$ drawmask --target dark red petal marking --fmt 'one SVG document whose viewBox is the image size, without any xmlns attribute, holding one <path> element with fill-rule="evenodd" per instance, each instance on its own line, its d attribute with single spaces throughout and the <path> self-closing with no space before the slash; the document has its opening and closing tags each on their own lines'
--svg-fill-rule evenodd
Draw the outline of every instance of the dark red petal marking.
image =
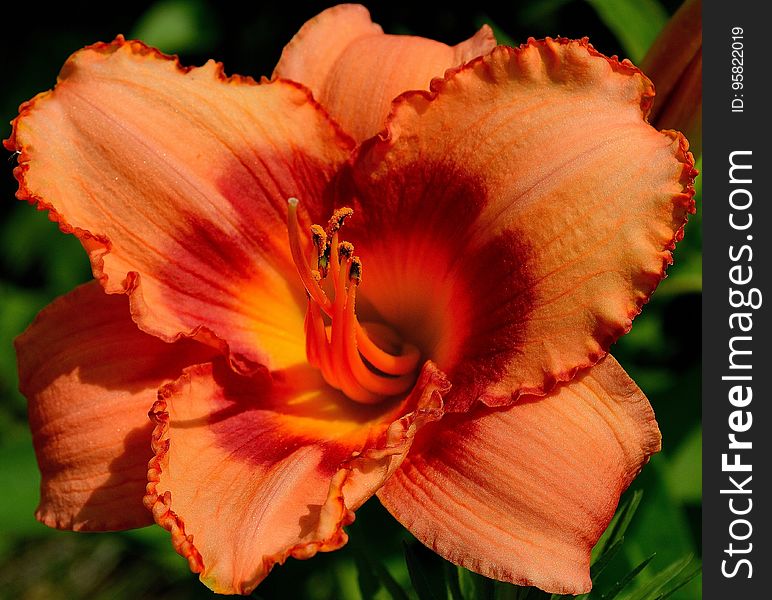
<svg viewBox="0 0 772 600">
<path fill-rule="evenodd" d="M 399 402 L 381 403 L 377 407 L 358 405 L 326 386 L 318 372 L 307 364 L 263 378 L 247 378 L 236 375 L 223 361 L 188 369 L 177 382 L 163 387 L 150 415 L 155 425 L 152 442 L 155 455 L 149 465 L 145 503 L 158 523 L 170 531 L 175 549 L 188 559 L 192 571 L 200 572 L 202 581 L 216 592 L 248 594 L 274 567 L 290 557 L 307 559 L 319 552 L 335 550 L 348 541 L 343 527 L 353 522 L 353 511 L 378 490 L 400 465 L 420 427 L 442 417 L 442 395 L 448 390 L 447 378 L 430 363 L 425 365 L 412 392 Z"/>
<path fill-rule="evenodd" d="M 658 132 L 645 121 L 653 99 L 653 85 L 632 63 L 602 56 L 585 40 L 532 40 L 518 49 L 501 47 L 433 81 L 430 92 L 407 92 L 395 101 L 385 131 L 362 144 L 351 169 L 352 186 L 340 189 L 340 204 L 356 197 L 349 233 L 371 275 L 359 290 L 375 316 L 394 326 L 441 366 L 455 382 L 448 409 L 464 411 L 478 400 L 492 406 L 507 405 L 523 394 L 542 394 L 604 357 L 610 344 L 627 331 L 672 262 L 672 251 L 694 206 L 694 163 L 685 138 L 674 132 Z"/>
</svg>

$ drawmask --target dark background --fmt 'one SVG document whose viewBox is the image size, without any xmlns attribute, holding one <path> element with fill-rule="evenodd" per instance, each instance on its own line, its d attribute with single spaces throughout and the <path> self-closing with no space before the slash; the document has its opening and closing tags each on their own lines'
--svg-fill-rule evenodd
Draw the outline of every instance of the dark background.
<svg viewBox="0 0 772 600">
<path fill-rule="evenodd" d="M 211 596 L 170 547 L 166 533 L 155 527 L 123 534 L 76 534 L 49 530 L 33 520 L 39 478 L 26 425 L 25 401 L 18 393 L 12 340 L 47 302 L 90 277 L 87 258 L 75 239 L 61 234 L 45 215 L 14 199 L 13 159 L 8 152 L 0 180 L 0 462 L 0 598 L 117 598 L 154 597 L 186 598 Z M 184 65 L 202 64 L 208 57 L 224 62 L 227 74 L 270 75 L 283 46 L 305 21 L 331 4 L 310 2 L 278 3 L 206 2 L 200 0 L 97 4 L 70 2 L 46 9 L 33 4 L 5 9 L 0 68 L 0 137 L 7 137 L 19 103 L 53 86 L 58 70 L 71 52 L 96 41 L 109 41 L 119 33 L 138 37 L 180 56 Z M 701 479 L 700 364 L 701 237 L 699 215 L 688 226 L 674 266 L 631 332 L 611 350 L 653 402 L 663 434 L 663 451 L 633 484 L 646 492 L 622 552 L 606 577 L 615 578 L 654 552 L 658 554 L 642 576 L 643 580 L 687 553 L 700 554 Z M 472 35 L 483 21 L 493 25 L 501 42 L 523 43 L 529 36 L 588 37 L 601 52 L 641 60 L 626 34 L 644 26 L 632 14 L 622 30 L 595 8 L 604 2 L 587 3 L 581 0 L 527 0 L 507 3 L 475 2 L 457 8 L 411 3 L 368 3 L 373 17 L 389 33 L 411 33 L 454 44 Z M 256 590 L 264 598 L 358 598 L 356 555 L 348 549 L 280 567 Z M 370 546 L 399 581 L 407 580 L 400 542 L 406 535 L 374 500 L 359 512 L 354 538 Z M 701 590 L 698 579 L 673 598 L 698 598 Z M 660 2 L 662 14 L 672 14 L 678 2 Z"/>
</svg>

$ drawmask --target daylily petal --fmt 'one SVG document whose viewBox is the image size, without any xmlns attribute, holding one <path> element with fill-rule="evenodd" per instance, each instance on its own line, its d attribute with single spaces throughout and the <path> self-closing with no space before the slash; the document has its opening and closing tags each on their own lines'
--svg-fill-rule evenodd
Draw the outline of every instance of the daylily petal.
<svg viewBox="0 0 772 600">
<path fill-rule="evenodd" d="M 453 47 L 426 38 L 402 35 L 385 35 L 379 25 L 373 23 L 366 8 L 359 5 L 344 4 L 327 9 L 306 23 L 285 48 L 272 75 L 301 82 L 312 90 L 316 99 L 360 142 L 382 129 L 393 99 L 404 91 L 427 89 L 432 78 L 442 76 L 447 69 L 459 66 L 493 49 L 497 45 L 492 30 L 486 24 L 471 38 Z"/>
<path fill-rule="evenodd" d="M 534 585 L 548 592 L 578 594 L 590 590 L 589 563 L 591 550 L 612 517 L 619 498 L 651 454 L 659 450 L 660 436 L 649 402 L 611 356 L 546 397 L 523 397 L 516 405 L 502 410 L 479 406 L 470 414 L 448 416 L 420 432 L 407 459 L 377 495 L 389 511 L 422 542 L 452 562 L 493 578 L 521 585 Z"/>
<path fill-rule="evenodd" d="M 90 255 L 95 275 L 109 293 L 130 292 L 132 314 L 142 329 L 169 341 L 206 330 L 228 343 L 238 366 L 247 372 L 257 363 L 281 368 L 302 358 L 305 298 L 294 276 L 288 284 L 281 273 L 294 273 L 286 238 L 286 198 L 300 196 L 311 215 L 327 218 L 319 207 L 333 172 L 348 155 L 351 144 L 300 85 L 286 82 L 258 85 L 246 78 L 225 78 L 220 65 L 211 61 L 201 68 L 185 69 L 172 59 L 142 45 L 119 38 L 110 44 L 99 44 L 75 53 L 63 67 L 56 88 L 23 105 L 7 147 L 21 152 L 15 173 L 20 183 L 18 196 L 48 210 L 61 229 L 78 236 Z"/>
<path fill-rule="evenodd" d="M 415 389 L 408 399 L 384 409 L 357 405 L 325 385 L 317 371 L 305 365 L 268 377 L 250 379 L 238 376 L 220 362 L 191 368 L 177 382 L 163 389 L 151 415 L 156 420 L 153 447 L 157 455 L 149 465 L 146 503 L 158 523 L 170 531 L 175 548 L 211 589 L 220 593 L 249 593 L 268 573 L 275 563 L 283 563 L 288 557 L 309 558 L 318 552 L 339 549 L 348 539 L 342 528 L 353 521 L 353 511 L 377 490 L 402 462 L 419 427 L 442 416 L 442 395 L 447 389 L 447 380 L 428 362 Z"/>
<path fill-rule="evenodd" d="M 660 128 L 670 128 L 683 131 L 698 154 L 701 143 L 702 89 L 702 0 L 686 0 L 673 16 L 652 45 L 641 65 L 643 69 L 655 84 L 657 92 L 651 116 L 651 123 Z"/>
<path fill-rule="evenodd" d="M 663 276 L 688 215 L 693 209 L 693 159 L 684 138 L 675 132 L 657 132 L 644 121 L 653 93 L 651 84 L 632 64 L 601 56 L 585 41 L 545 40 L 514 49 L 502 47 L 433 83 L 433 92 L 405 94 L 396 103 L 386 134 L 365 143 L 353 169 L 355 203 L 347 234 L 365 265 L 360 294 L 383 320 L 414 340 L 448 375 L 454 386 L 447 401 L 449 411 L 466 410 L 479 398 L 491 406 L 508 404 L 521 393 L 541 394 L 603 357 L 611 343 L 626 331 Z"/>
<path fill-rule="evenodd" d="M 55 301 L 41 312 L 33 323 L 16 341 L 19 362 L 20 388 L 29 401 L 29 419 L 39 466 L 42 474 L 41 501 L 35 517 L 50 527 L 79 530 L 110 530 L 144 526 L 152 523 L 152 517 L 142 504 L 148 463 L 152 455 L 150 445 L 152 428 L 146 413 L 155 400 L 159 386 L 177 378 L 184 367 L 210 359 L 214 351 L 191 340 L 168 344 L 139 331 L 129 317 L 127 297 L 107 296 L 96 281 L 78 288 Z"/>
</svg>

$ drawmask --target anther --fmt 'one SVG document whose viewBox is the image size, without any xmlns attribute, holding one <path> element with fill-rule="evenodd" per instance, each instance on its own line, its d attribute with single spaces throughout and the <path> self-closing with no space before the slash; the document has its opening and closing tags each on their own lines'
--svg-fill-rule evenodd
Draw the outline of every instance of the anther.
<svg viewBox="0 0 772 600">
<path fill-rule="evenodd" d="M 341 263 L 346 260 L 353 256 L 354 248 L 353 244 L 345 241 L 338 244 L 338 250 L 339 260 Z"/>
<path fill-rule="evenodd" d="M 313 243 L 316 248 L 318 253 L 321 256 L 325 252 L 327 243 L 327 236 L 324 230 L 321 226 L 315 224 L 311 226 L 311 234 Z"/>
<path fill-rule="evenodd" d="M 324 253 L 319 256 L 317 262 L 318 266 L 318 270 L 320 274 L 322 279 L 323 279 L 327 276 L 329 268 L 329 246 Z"/>
<path fill-rule="evenodd" d="M 356 256 L 354 256 L 351 261 L 351 264 L 349 272 L 349 281 L 353 283 L 356 287 L 361 283 L 362 273 L 362 264 L 360 258 Z"/>
<path fill-rule="evenodd" d="M 327 275 L 329 264 L 329 249 L 327 241 L 327 236 L 324 230 L 321 226 L 314 224 L 311 228 L 311 234 L 313 243 L 316 249 L 317 255 L 316 261 L 320 279 L 324 279 Z"/>
<path fill-rule="evenodd" d="M 328 238 L 331 238 L 336 232 L 340 230 L 344 223 L 345 219 L 353 214 L 353 210 L 348 207 L 344 207 L 335 210 L 327 225 L 326 233 Z"/>
</svg>

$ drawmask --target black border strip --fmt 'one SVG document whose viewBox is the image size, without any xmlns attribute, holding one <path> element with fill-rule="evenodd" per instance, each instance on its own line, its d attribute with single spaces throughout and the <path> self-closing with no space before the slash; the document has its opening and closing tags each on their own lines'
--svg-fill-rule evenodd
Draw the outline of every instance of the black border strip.
<svg viewBox="0 0 772 600">
<path fill-rule="evenodd" d="M 770 101 L 764 88 L 769 71 L 761 46 L 768 33 L 768 20 L 759 12 L 765 4 L 749 0 L 707 1 L 703 9 L 703 130 L 704 150 L 702 170 L 704 206 L 703 319 L 703 598 L 720 600 L 770 597 L 766 579 L 772 566 L 769 481 L 772 477 L 770 440 L 772 436 L 767 376 L 772 370 L 768 348 L 772 341 L 768 304 L 772 304 L 772 219 L 768 179 L 772 177 L 769 140 L 761 139 L 771 122 L 767 117 Z M 733 163 L 750 167 L 730 169 Z"/>
</svg>

